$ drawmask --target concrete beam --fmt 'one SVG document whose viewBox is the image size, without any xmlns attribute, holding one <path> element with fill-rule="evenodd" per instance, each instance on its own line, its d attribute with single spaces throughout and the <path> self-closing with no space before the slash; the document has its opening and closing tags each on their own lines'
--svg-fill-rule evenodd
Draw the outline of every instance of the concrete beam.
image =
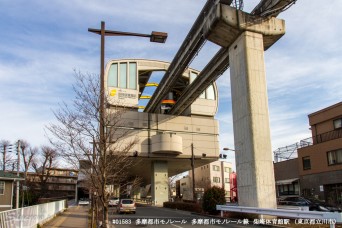
<svg viewBox="0 0 342 228">
<path fill-rule="evenodd" d="M 211 32 L 207 39 L 223 47 L 230 47 L 232 44 L 242 32 L 248 31 L 258 33 L 263 35 L 264 49 L 266 50 L 285 34 L 285 21 L 274 17 L 266 18 L 255 16 L 242 11 L 236 9 L 227 5 L 221 4 L 217 4 L 213 15 L 209 16 L 210 20 L 207 20 L 207 28 L 211 30 Z"/>
</svg>

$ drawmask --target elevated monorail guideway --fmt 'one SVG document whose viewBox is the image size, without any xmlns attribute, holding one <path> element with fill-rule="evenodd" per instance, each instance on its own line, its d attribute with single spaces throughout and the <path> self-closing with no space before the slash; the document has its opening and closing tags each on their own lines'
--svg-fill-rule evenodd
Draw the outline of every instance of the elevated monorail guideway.
<svg viewBox="0 0 342 228">
<path fill-rule="evenodd" d="M 229 59 L 228 48 L 221 48 L 203 70 L 193 83 L 192 83 L 185 89 L 175 105 L 172 108 L 168 114 L 175 115 L 181 115 L 183 111 L 193 103 L 197 98 L 208 86 L 219 78 L 229 66 Z M 277 16 L 281 12 L 285 10 L 297 1 L 295 0 L 280 0 L 276 1 L 264 0 L 257 5 L 251 13 L 252 15 L 265 16 Z"/>
<path fill-rule="evenodd" d="M 191 84 L 187 87 L 185 89 L 182 94 L 178 99 L 175 105 L 171 109 L 168 114 L 175 115 L 180 115 L 200 96 L 206 88 L 207 88 L 228 68 L 229 64 L 229 56 L 227 48 L 221 48 L 206 67 L 205 67 Z"/>
<path fill-rule="evenodd" d="M 176 84 L 180 80 L 182 74 L 187 67 L 190 63 L 193 58 L 203 45 L 205 42 L 209 33 L 209 28 L 206 28 L 206 19 L 208 14 L 210 14 L 209 10 L 213 10 L 215 9 L 211 6 L 215 4 L 214 1 L 208 0 L 201 12 L 184 41 L 176 55 L 171 63 L 169 68 L 160 82 L 152 98 L 149 102 L 143 112 L 152 113 L 157 113 L 162 101 Z"/>
<path fill-rule="evenodd" d="M 194 82 L 187 87 L 182 93 L 176 104 L 168 114 L 179 115 L 207 88 L 209 84 L 215 81 L 229 66 L 229 60 L 228 49 L 234 40 L 244 31 L 262 32 L 264 39 L 264 46 L 265 51 L 282 36 L 286 32 L 281 30 L 283 24 L 277 25 L 274 20 L 268 18 L 270 29 L 267 31 L 262 31 L 257 27 L 264 21 L 263 18 L 267 16 L 276 16 L 296 2 L 296 0 L 262 0 L 255 8 L 250 15 L 228 6 L 232 1 L 209 1 L 208 0 L 172 62 L 168 71 L 167 71 L 154 95 L 147 105 L 144 111 L 158 113 L 161 102 L 179 80 L 181 74 L 207 39 L 223 47 L 221 48 L 199 76 Z M 231 26 L 237 27 L 231 30 Z"/>
<path fill-rule="evenodd" d="M 279 14 L 287 9 L 293 5 L 298 0 L 262 0 L 253 10 L 250 14 L 255 15 L 265 17 L 273 16 L 274 17 L 278 16 Z"/>
</svg>

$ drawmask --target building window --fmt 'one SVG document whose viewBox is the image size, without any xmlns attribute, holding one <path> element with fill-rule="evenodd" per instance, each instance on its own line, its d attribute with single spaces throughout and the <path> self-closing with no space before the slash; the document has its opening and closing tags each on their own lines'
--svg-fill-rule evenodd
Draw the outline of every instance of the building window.
<svg viewBox="0 0 342 228">
<path fill-rule="evenodd" d="M 5 191 L 5 182 L 4 181 L 0 181 L 0 195 L 4 195 Z"/>
<path fill-rule="evenodd" d="M 342 118 L 338 119 L 337 119 L 333 121 L 334 125 L 334 129 L 342 128 Z"/>
<path fill-rule="evenodd" d="M 207 89 L 204 91 L 203 92 L 199 97 L 199 98 L 203 99 L 214 100 L 216 99 L 215 95 L 215 91 L 212 83 L 211 85 L 209 85 Z M 198 75 L 194 72 L 191 72 L 190 75 L 190 84 L 195 80 Z"/>
<path fill-rule="evenodd" d="M 136 89 L 137 87 L 137 68 L 136 63 L 129 63 L 129 87 L 127 88 L 132 89 Z"/>
<path fill-rule="evenodd" d="M 278 192 L 279 196 L 290 195 L 299 195 L 299 183 L 297 182 L 293 182 L 295 183 L 283 185 L 279 185 L 277 186 L 278 190 Z"/>
<path fill-rule="evenodd" d="M 225 172 L 230 173 L 231 173 L 231 168 L 227 167 L 224 168 Z"/>
<path fill-rule="evenodd" d="M 118 65 L 116 64 L 112 64 L 109 70 L 107 82 L 108 86 L 113 87 L 117 87 L 118 85 Z"/>
<path fill-rule="evenodd" d="M 220 183 L 220 177 L 213 177 L 213 182 L 216 183 Z"/>
<path fill-rule="evenodd" d="M 229 178 L 225 178 L 225 183 L 230 183 Z"/>
<path fill-rule="evenodd" d="M 213 170 L 216 171 L 220 171 L 220 167 L 215 165 L 213 165 Z"/>
<path fill-rule="evenodd" d="M 304 157 L 302 158 L 303 162 L 303 168 L 304 170 L 308 170 L 311 169 L 311 164 L 310 157 L 308 156 L 306 157 Z"/>
<path fill-rule="evenodd" d="M 340 149 L 336 150 L 327 152 L 328 161 L 328 165 L 330 165 L 341 164 L 342 162 L 342 149 Z"/>
<path fill-rule="evenodd" d="M 127 63 L 120 63 L 120 70 L 119 83 L 119 87 L 122 88 L 127 88 Z"/>
</svg>

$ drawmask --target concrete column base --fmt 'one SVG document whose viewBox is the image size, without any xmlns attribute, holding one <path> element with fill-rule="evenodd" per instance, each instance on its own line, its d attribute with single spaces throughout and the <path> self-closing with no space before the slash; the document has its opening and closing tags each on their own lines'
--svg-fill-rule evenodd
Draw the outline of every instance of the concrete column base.
<svg viewBox="0 0 342 228">
<path fill-rule="evenodd" d="M 168 165 L 167 161 L 153 161 L 152 164 L 151 171 L 152 169 L 151 186 L 151 193 L 153 204 L 157 206 L 163 206 L 163 202 L 167 202 L 169 197 L 168 196 L 169 192 L 168 179 Z"/>
</svg>

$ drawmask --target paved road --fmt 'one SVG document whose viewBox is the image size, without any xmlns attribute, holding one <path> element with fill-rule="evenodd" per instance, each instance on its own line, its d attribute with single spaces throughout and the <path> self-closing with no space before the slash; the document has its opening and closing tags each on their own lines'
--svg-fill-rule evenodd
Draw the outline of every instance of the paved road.
<svg viewBox="0 0 342 228">
<path fill-rule="evenodd" d="M 115 212 L 115 208 L 110 208 L 110 212 L 109 219 L 111 224 L 114 224 L 114 227 L 119 228 L 121 227 L 124 228 L 142 226 L 150 226 L 167 228 L 170 227 L 174 228 L 176 227 L 180 228 L 185 227 L 202 227 L 209 228 L 228 227 L 250 227 L 253 225 L 246 225 L 242 224 L 242 220 L 239 221 L 230 219 L 224 220 L 220 220 L 216 218 L 194 215 L 189 212 L 164 208 L 160 208 L 148 206 L 138 206 L 137 209 L 136 214 L 118 214 Z M 204 223 L 210 223 L 205 225 Z"/>
</svg>

